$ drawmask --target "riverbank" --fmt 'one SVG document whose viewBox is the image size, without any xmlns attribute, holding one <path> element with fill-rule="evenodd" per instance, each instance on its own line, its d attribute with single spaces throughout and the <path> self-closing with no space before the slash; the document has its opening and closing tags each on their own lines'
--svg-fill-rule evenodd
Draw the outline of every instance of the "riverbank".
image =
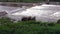
<svg viewBox="0 0 60 34">
<path fill-rule="evenodd" d="M 0 2 L 0 5 L 4 6 L 8 6 L 19 7 L 25 6 L 30 7 L 38 5 L 45 4 L 47 2 L 43 2 L 33 3 L 28 3 L 16 2 Z M 60 5 L 60 2 L 49 2 L 49 4 L 58 5 Z"/>
<path fill-rule="evenodd" d="M 30 7 L 38 5 L 42 5 L 39 3 L 26 3 L 14 2 L 0 2 L 0 5 L 5 6 L 9 6 L 18 7 L 27 6 L 25 7 Z"/>
<path fill-rule="evenodd" d="M 54 23 L 50 23 L 46 22 L 42 23 L 44 22 L 37 22 L 33 20 L 27 21 L 23 21 L 13 22 L 9 20 L 11 19 L 7 18 L 0 18 L 0 34 L 60 34 L 60 23 L 55 23 L 57 24 Z"/>
</svg>

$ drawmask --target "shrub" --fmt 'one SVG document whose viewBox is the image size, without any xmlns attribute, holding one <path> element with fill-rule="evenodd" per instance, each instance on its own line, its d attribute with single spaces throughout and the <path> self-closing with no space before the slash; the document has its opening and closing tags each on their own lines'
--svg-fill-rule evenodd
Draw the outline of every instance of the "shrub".
<svg viewBox="0 0 60 34">
<path fill-rule="evenodd" d="M 59 23 L 60 23 L 60 19 L 56 22 Z"/>
<path fill-rule="evenodd" d="M 49 23 L 46 25 L 51 26 L 55 26 L 55 23 Z"/>
</svg>

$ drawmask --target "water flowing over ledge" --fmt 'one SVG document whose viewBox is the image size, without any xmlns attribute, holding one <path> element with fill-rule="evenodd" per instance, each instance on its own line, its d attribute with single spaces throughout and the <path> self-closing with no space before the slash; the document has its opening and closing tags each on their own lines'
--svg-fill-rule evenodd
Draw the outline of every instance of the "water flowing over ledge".
<svg viewBox="0 0 60 34">
<path fill-rule="evenodd" d="M 14 9 L 13 9 L 13 7 L 11 7 L 7 9 L 8 10 L 8 16 L 9 18 L 16 19 L 16 20 L 21 20 L 25 16 L 25 17 L 29 17 L 30 15 L 31 17 L 36 17 L 36 21 L 42 21 L 42 22 L 57 22 L 57 20 L 59 20 L 60 19 L 60 14 L 59 13 L 60 13 L 60 5 L 46 5 L 46 4 L 40 6 L 35 6 L 27 9 L 29 9 L 23 10 L 22 9 L 18 7 L 15 9 L 15 6 Z M 6 10 L 6 8 L 2 8 L 2 10 Z M 9 14 L 10 13 L 12 12 L 12 14 Z M 10 9 L 13 9 L 12 11 Z M 17 11 L 15 12 L 15 11 Z M 9 9 L 9 10 L 8 9 Z M 15 9 L 15 10 L 14 9 Z"/>
</svg>

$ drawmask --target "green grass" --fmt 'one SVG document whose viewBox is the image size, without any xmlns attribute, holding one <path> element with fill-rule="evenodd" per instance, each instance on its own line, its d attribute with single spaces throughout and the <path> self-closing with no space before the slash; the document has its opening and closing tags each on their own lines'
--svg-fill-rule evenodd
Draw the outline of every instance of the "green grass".
<svg viewBox="0 0 60 34">
<path fill-rule="evenodd" d="M 42 23 L 44 22 L 37 22 L 33 20 L 27 21 L 15 22 L 17 23 L 12 22 L 8 19 L 2 18 L 4 19 L 0 19 L 0 23 L 3 23 L 1 24 L 0 25 L 0 34 L 60 34 L 60 24 L 58 23 L 54 24 L 56 23 L 50 23 L 46 22 Z M 5 20 L 5 21 L 4 22 L 4 20 Z M 5 23 L 5 24 L 4 25 L 4 23 Z"/>
</svg>

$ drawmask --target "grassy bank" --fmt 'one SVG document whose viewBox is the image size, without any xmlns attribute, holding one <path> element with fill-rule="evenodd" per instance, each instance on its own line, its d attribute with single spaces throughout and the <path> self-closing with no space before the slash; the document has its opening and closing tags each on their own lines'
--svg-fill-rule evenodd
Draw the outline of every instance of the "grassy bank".
<svg viewBox="0 0 60 34">
<path fill-rule="evenodd" d="M 33 20 L 27 21 L 20 21 L 22 22 L 18 21 L 20 22 L 15 22 L 15 23 L 11 21 L 9 20 L 11 19 L 5 18 L 7 19 L 3 18 L 4 19 L 0 19 L 0 34 L 60 34 L 60 23 L 55 23 L 57 24 L 45 22 L 44 23 L 42 22 L 37 22 Z"/>
<path fill-rule="evenodd" d="M 28 3 L 33 2 L 31 3 L 36 2 L 40 2 L 45 0 L 0 0 L 0 2 L 24 2 Z"/>
<path fill-rule="evenodd" d="M 0 0 L 0 2 L 29 2 L 27 3 L 33 2 L 31 3 L 36 2 L 43 2 L 41 1 L 45 2 L 43 1 L 49 1 L 47 0 Z M 49 0 L 51 2 L 60 2 L 60 0 Z"/>
</svg>

